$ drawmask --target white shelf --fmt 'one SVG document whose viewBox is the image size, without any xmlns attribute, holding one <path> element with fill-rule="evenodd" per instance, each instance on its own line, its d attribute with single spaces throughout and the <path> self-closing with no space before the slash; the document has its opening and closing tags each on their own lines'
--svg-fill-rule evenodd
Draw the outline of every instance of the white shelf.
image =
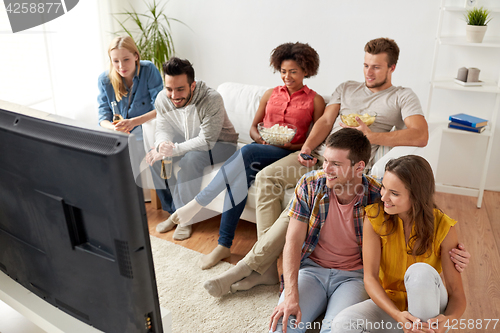
<svg viewBox="0 0 500 333">
<path fill-rule="evenodd" d="M 437 179 L 436 190 L 451 193 L 474 196 L 478 198 L 476 207 L 481 208 L 483 194 L 485 187 L 489 163 L 492 151 L 497 117 L 500 112 L 500 75 L 497 82 L 485 82 L 480 86 L 464 86 L 456 83 L 453 78 L 436 78 L 436 71 L 440 47 L 445 46 L 463 48 L 458 51 L 464 54 L 470 53 L 471 49 L 481 50 L 481 54 L 488 49 L 496 52 L 485 52 L 491 59 L 497 59 L 496 51 L 500 48 L 500 39 L 499 32 L 490 28 L 492 36 L 487 36 L 482 43 L 469 43 L 463 34 L 465 30 L 465 22 L 462 30 L 455 28 L 456 34 L 448 35 L 442 35 L 442 31 L 445 13 L 449 13 L 456 16 L 465 14 L 468 8 L 464 6 L 445 6 L 446 0 L 441 0 L 440 10 L 434 52 L 428 103 L 426 113 L 430 125 L 432 120 L 433 125 L 442 133 L 441 144 L 447 145 L 444 151 L 439 150 L 441 159 L 438 158 L 438 162 L 436 175 Z M 477 133 L 456 129 L 448 128 L 448 117 L 440 117 L 431 113 L 431 103 L 434 89 L 446 89 L 461 92 L 476 92 L 496 94 L 495 106 L 491 111 L 487 128 L 483 133 Z M 478 152 L 476 159 L 482 159 L 481 152 L 485 151 L 484 161 L 481 166 L 474 166 L 474 172 L 477 176 L 478 188 L 470 188 L 470 184 L 475 184 L 475 180 L 466 182 L 457 178 L 456 174 L 447 174 L 450 158 L 454 163 L 455 157 L 450 155 L 447 149 L 453 145 L 454 141 L 459 141 L 465 144 L 469 148 Z M 493 15 L 495 19 L 499 19 L 500 7 L 487 8 Z M 463 112 L 474 114 L 474 110 L 448 110 L 447 114 Z M 483 142 L 486 146 L 477 147 L 471 146 L 475 142 L 474 137 Z M 480 98 L 480 96 L 471 94 L 470 98 Z M 465 137 L 456 137 L 450 135 L 465 135 Z"/>
<path fill-rule="evenodd" d="M 485 37 L 482 43 L 472 43 L 467 41 L 465 36 L 443 36 L 438 38 L 440 45 L 444 45 L 463 46 L 468 47 L 491 48 L 500 48 L 500 38 L 490 37 Z"/>
<path fill-rule="evenodd" d="M 435 188 L 436 192 L 448 193 L 453 194 L 468 196 L 477 197 L 479 196 L 479 191 L 480 190 L 471 188 L 465 187 L 461 187 L 452 185 L 448 185 L 440 183 L 436 183 Z"/>
<path fill-rule="evenodd" d="M 476 92 L 491 93 L 500 94 L 500 88 L 496 82 L 490 81 L 484 81 L 483 86 L 474 86 L 466 87 L 456 83 L 453 79 L 438 79 L 431 82 L 433 88 L 437 88 L 453 90 L 472 92 Z"/>
</svg>

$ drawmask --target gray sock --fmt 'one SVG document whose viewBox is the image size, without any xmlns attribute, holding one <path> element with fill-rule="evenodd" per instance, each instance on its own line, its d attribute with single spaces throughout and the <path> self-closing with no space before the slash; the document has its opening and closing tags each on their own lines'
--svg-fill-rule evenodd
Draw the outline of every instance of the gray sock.
<svg viewBox="0 0 500 333">
<path fill-rule="evenodd" d="M 237 263 L 237 265 L 231 268 L 227 271 L 215 278 L 207 281 L 204 284 L 204 288 L 208 291 L 211 296 L 218 297 L 223 296 L 229 292 L 232 284 L 248 276 L 252 273 L 252 269 L 242 260 Z"/>
<path fill-rule="evenodd" d="M 237 291 L 249 290 L 255 286 L 260 285 L 273 285 L 279 283 L 279 279 L 276 262 L 275 264 L 271 265 L 269 269 L 262 275 L 257 272 L 253 271 L 249 276 L 231 285 L 230 290 L 233 294 Z"/>
</svg>

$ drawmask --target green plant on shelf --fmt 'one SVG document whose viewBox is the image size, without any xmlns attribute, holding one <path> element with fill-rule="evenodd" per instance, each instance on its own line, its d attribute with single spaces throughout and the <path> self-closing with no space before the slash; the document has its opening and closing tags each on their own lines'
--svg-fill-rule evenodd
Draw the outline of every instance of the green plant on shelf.
<svg viewBox="0 0 500 333">
<path fill-rule="evenodd" d="M 483 7 L 477 8 L 475 7 L 469 10 L 464 14 L 467 25 L 480 26 L 486 26 L 489 22 L 491 19 L 489 10 Z"/>
</svg>

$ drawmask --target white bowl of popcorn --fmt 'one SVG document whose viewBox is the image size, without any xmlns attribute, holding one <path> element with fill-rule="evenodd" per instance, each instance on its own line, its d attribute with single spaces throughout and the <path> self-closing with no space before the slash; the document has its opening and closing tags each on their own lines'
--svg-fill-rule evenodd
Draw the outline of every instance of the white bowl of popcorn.
<svg viewBox="0 0 500 333">
<path fill-rule="evenodd" d="M 297 129 L 295 125 L 284 123 L 278 123 L 271 126 L 265 127 L 263 121 L 257 125 L 259 133 L 264 141 L 271 145 L 282 146 L 292 141 L 296 133 Z"/>
</svg>

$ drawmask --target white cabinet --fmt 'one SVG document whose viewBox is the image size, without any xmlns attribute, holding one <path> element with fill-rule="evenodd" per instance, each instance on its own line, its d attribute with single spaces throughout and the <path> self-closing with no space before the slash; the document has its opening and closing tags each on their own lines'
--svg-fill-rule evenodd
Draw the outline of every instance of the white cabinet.
<svg viewBox="0 0 500 333">
<path fill-rule="evenodd" d="M 450 0 L 442 0 L 440 10 L 432 69 L 429 95 L 426 116 L 430 124 L 436 125 L 441 133 L 440 146 L 436 172 L 436 191 L 473 196 L 478 197 L 477 208 L 481 207 L 493 145 L 493 139 L 500 107 L 500 31 L 497 27 L 500 20 L 500 7 L 493 8 L 485 1 L 481 4 L 490 10 L 493 18 L 489 25 L 483 43 L 467 43 L 465 36 L 465 21 L 463 17 L 466 11 L 465 2 L 460 6 L 447 5 Z M 488 129 L 480 134 L 447 128 L 448 116 L 457 113 L 465 113 L 488 119 Z M 484 83 L 479 87 L 465 87 L 454 82 L 458 67 L 476 67 L 481 69 L 480 79 Z"/>
</svg>

